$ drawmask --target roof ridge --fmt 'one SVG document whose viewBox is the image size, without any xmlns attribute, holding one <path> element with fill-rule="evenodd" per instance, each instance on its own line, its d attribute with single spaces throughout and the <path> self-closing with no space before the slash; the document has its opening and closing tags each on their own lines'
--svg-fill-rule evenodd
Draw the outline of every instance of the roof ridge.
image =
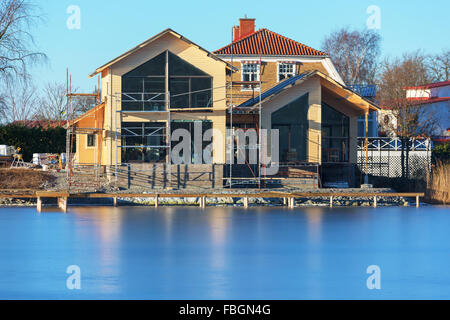
<svg viewBox="0 0 450 320">
<path fill-rule="evenodd" d="M 95 70 L 90 76 L 91 78 L 101 72 L 106 68 L 112 65 L 134 53 L 139 50 L 148 45 L 152 42 L 167 34 L 167 33 L 171 33 L 177 37 L 181 40 L 189 44 L 197 47 L 198 49 L 208 53 L 208 56 L 218 61 L 222 62 L 231 68 L 233 68 L 229 63 L 223 60 L 214 53 L 202 47 L 171 28 L 166 28 L 166 29 L 146 40 L 137 45 L 113 59 L 108 62 Z"/>
<path fill-rule="evenodd" d="M 258 34 L 265 34 L 265 33 L 274 37 L 277 37 L 289 43 L 292 51 L 292 47 L 295 47 L 297 52 L 300 51 L 300 54 L 279 54 L 288 56 L 293 55 L 305 55 L 328 56 L 325 52 L 315 49 L 298 41 L 292 39 L 270 30 L 266 28 L 262 28 L 236 41 L 233 41 L 229 44 L 213 52 L 218 55 L 223 54 L 230 54 L 228 53 L 219 53 L 222 51 L 228 51 L 234 46 L 238 47 L 241 45 L 245 44 L 245 41 L 249 41 L 253 37 L 257 37 L 257 41 L 263 43 L 272 41 L 269 39 L 260 39 Z M 250 53 L 242 53 L 241 54 L 247 55 Z"/>
<path fill-rule="evenodd" d="M 315 49 L 303 43 L 280 34 L 271 30 L 264 28 L 260 30 L 265 30 L 269 32 L 273 33 L 283 38 L 296 43 L 301 44 L 301 45 L 306 47 L 314 51 L 321 53 L 325 55 L 328 55 L 325 52 Z"/>
</svg>

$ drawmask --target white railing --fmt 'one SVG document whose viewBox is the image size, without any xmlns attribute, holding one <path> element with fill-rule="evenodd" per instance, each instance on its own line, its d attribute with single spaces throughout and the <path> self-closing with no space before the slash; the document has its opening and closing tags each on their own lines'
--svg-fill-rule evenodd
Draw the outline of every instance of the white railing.
<svg viewBox="0 0 450 320">
<path fill-rule="evenodd" d="M 402 151 L 402 142 L 400 138 L 379 137 L 381 138 L 369 138 L 369 150 L 377 150 Z M 410 138 L 410 151 L 431 151 L 433 148 L 433 144 L 431 140 L 426 138 L 420 139 Z M 365 138 L 358 138 L 358 151 L 365 151 Z"/>
</svg>

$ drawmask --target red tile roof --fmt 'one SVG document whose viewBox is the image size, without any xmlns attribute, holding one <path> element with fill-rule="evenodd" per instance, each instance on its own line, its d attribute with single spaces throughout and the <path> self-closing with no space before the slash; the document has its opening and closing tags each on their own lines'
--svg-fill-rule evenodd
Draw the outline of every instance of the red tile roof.
<svg viewBox="0 0 450 320">
<path fill-rule="evenodd" d="M 239 55 L 267 55 L 296 56 L 327 56 L 324 52 L 319 51 L 293 40 L 266 29 L 261 29 L 214 52 L 215 54 L 222 55 L 232 54 Z"/>
<path fill-rule="evenodd" d="M 50 120 L 26 120 L 22 121 L 16 121 L 11 124 L 15 125 L 19 125 L 24 126 L 30 128 L 36 128 L 40 127 L 44 129 L 62 127 L 66 124 L 67 121 L 63 120 L 64 121 Z"/>
<path fill-rule="evenodd" d="M 448 86 L 450 85 L 450 80 L 446 80 L 448 81 L 445 81 L 434 83 L 429 84 L 421 86 L 409 87 L 405 88 L 408 90 L 423 89 L 428 89 L 435 88 L 439 87 Z"/>
<path fill-rule="evenodd" d="M 407 98 L 407 100 L 414 102 L 415 102 L 418 104 L 432 104 L 442 102 L 450 101 L 450 97 L 435 97 L 431 98 Z"/>
</svg>

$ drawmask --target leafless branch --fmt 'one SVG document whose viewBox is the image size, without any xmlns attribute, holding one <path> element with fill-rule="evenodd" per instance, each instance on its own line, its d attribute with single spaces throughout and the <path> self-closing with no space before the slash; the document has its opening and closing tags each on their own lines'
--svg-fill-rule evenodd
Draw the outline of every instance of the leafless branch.
<svg viewBox="0 0 450 320">
<path fill-rule="evenodd" d="M 347 85 L 360 84 L 373 84 L 376 76 L 380 52 L 381 35 L 373 30 L 351 30 L 348 28 L 342 28 L 326 37 L 322 46 L 324 51 L 329 54 L 338 71 Z"/>
<path fill-rule="evenodd" d="M 35 50 L 34 36 L 29 31 L 42 19 L 38 13 L 38 8 L 29 1 L 25 0 L 2 0 L 0 3 L 0 75 L 3 79 L 14 77 L 27 78 L 29 68 L 37 63 L 44 61 L 46 57 L 44 53 Z"/>
</svg>

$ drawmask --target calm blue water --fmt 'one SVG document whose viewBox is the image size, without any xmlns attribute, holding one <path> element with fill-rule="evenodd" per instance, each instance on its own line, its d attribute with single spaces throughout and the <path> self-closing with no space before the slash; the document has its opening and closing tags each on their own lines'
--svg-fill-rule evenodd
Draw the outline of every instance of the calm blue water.
<svg viewBox="0 0 450 320">
<path fill-rule="evenodd" d="M 195 208 L 88 208 L 72 209 L 67 215 L 57 212 L 48 212 L 38 215 L 34 209 L 0 208 L 0 299 L 396 299 L 450 299 L 450 209 L 437 207 L 409 208 L 323 209 L 319 208 L 290 210 L 267 208 L 246 211 L 234 208 L 210 208 L 203 212 Z M 66 268 L 71 265 L 78 265 L 81 269 L 82 288 L 79 292 L 66 289 Z M 382 286 L 380 291 L 368 291 L 366 268 L 371 265 L 380 265 Z"/>
</svg>

